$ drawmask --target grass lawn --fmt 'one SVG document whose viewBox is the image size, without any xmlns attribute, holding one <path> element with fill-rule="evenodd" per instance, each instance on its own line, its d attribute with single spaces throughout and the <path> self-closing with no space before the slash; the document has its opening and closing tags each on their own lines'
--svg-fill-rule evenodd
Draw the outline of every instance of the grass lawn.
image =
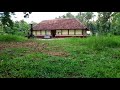
<svg viewBox="0 0 120 90">
<path fill-rule="evenodd" d="M 22 37 L 14 36 L 6 35 L 8 36 L 0 36 L 0 78 L 120 78 L 120 38 L 119 36 L 107 37 L 98 37 L 78 38 L 69 38 L 54 40 L 38 40 L 32 39 L 34 40 L 28 40 Z"/>
</svg>

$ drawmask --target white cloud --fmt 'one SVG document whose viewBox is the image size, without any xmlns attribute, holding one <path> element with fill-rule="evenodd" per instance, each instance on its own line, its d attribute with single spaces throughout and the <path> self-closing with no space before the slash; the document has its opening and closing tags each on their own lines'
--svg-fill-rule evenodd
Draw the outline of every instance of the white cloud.
<svg viewBox="0 0 120 90">
<path fill-rule="evenodd" d="M 16 12 L 16 15 L 11 17 L 11 19 L 15 21 L 18 20 L 18 21 L 23 19 L 24 20 L 29 23 L 31 23 L 33 21 L 38 23 L 42 21 L 43 20 L 55 19 L 55 18 L 63 15 L 67 13 L 68 12 L 32 12 L 32 14 L 30 14 L 29 18 L 24 18 L 24 16 L 23 12 Z M 77 12 L 70 12 L 74 15 L 77 15 L 79 13 Z M 16 18 L 15 19 L 15 17 L 16 17 Z"/>
</svg>

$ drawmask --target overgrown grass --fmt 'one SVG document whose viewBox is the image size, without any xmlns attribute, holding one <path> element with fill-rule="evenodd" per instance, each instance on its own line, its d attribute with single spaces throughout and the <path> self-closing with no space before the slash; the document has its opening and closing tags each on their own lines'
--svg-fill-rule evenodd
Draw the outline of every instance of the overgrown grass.
<svg viewBox="0 0 120 90">
<path fill-rule="evenodd" d="M 11 42 L 12 41 L 17 42 L 26 41 L 28 39 L 26 38 L 21 36 L 11 35 L 0 35 L 0 41 L 4 42 L 2 41 L 7 42 Z"/>
<path fill-rule="evenodd" d="M 28 42 L 30 43 L 25 44 L 29 40 L 25 40 L 27 41 L 21 43 L 24 47 L 7 47 L 3 49 L 2 47 L 0 50 L 0 78 L 120 78 L 120 36 L 105 37 L 102 36 L 100 37 L 77 38 L 68 38 L 56 40 L 32 40 Z M 7 41 L 3 43 L 10 44 Z M 16 44 L 16 42 L 15 42 L 11 44 Z M 39 50 L 38 51 L 39 48 L 43 48 Z M 26 48 L 24 44 L 27 46 Z M 32 46 L 33 48 L 30 47 Z"/>
<path fill-rule="evenodd" d="M 74 44 L 77 45 L 75 44 L 81 45 L 85 45 L 90 48 L 98 50 L 104 50 L 106 48 L 113 48 L 120 47 L 120 38 L 119 40 L 120 37 L 116 36 L 111 37 L 109 36 L 101 36 L 97 37 L 91 37 L 82 39 L 78 38 L 71 38 L 65 39 L 68 43 L 72 43 L 74 46 Z"/>
</svg>

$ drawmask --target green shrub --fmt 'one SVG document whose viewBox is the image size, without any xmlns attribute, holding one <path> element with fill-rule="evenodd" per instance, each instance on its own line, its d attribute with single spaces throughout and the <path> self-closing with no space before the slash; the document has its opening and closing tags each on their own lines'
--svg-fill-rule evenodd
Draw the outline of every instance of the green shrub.
<svg viewBox="0 0 120 90">
<path fill-rule="evenodd" d="M 103 50 L 107 48 L 112 48 L 119 47 L 120 46 L 119 37 L 114 37 L 116 36 L 111 37 L 107 36 L 109 37 L 102 36 L 98 37 L 90 38 L 89 41 L 88 45 L 89 47 L 94 49 L 97 50 Z"/>
<path fill-rule="evenodd" d="M 26 38 L 21 36 L 11 35 L 0 35 L 0 41 L 9 42 L 13 41 L 15 42 L 24 41 L 28 39 Z"/>
</svg>

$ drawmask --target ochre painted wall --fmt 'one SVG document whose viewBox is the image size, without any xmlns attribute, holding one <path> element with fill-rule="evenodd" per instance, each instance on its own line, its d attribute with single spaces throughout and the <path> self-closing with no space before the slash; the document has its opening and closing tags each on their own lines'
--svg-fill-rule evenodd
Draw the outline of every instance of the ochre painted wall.
<svg viewBox="0 0 120 90">
<path fill-rule="evenodd" d="M 61 30 L 56 30 L 56 35 L 61 35 Z"/>
<path fill-rule="evenodd" d="M 69 30 L 69 35 L 74 35 L 74 33 L 76 33 L 76 35 L 82 35 L 82 30 Z M 62 35 L 68 35 L 68 30 L 62 30 Z M 61 35 L 61 30 L 56 30 L 56 35 Z M 75 31 L 75 32 L 74 32 L 74 31 Z"/>
<path fill-rule="evenodd" d="M 51 31 L 49 30 L 45 30 L 47 31 L 43 30 L 39 31 L 41 30 L 38 31 L 38 30 L 35 31 L 33 31 L 33 35 L 38 36 L 42 35 L 42 36 L 46 34 L 47 35 L 51 35 Z M 76 33 L 76 35 L 82 35 L 82 30 L 74 30 L 69 30 L 69 35 L 74 35 L 75 37 L 74 32 L 75 31 Z M 63 35 L 68 35 L 68 30 L 62 30 L 63 31 L 61 32 L 61 30 L 57 30 L 56 31 L 56 35 L 61 35 L 61 34 L 62 32 L 62 36 Z M 86 31 L 84 30 L 83 29 L 83 34 L 86 35 L 87 35 Z M 46 33 L 45 34 L 45 32 L 46 32 Z"/>
<path fill-rule="evenodd" d="M 74 30 L 69 30 L 69 35 L 74 35 Z"/>
<path fill-rule="evenodd" d="M 40 34 L 40 31 L 35 31 L 37 32 L 37 36 L 41 35 Z"/>
<path fill-rule="evenodd" d="M 36 31 L 38 30 L 34 31 L 33 32 L 34 37 L 35 36 L 39 36 L 40 35 L 40 31 Z"/>
<path fill-rule="evenodd" d="M 37 36 L 44 35 L 45 35 L 45 30 L 40 30 L 42 31 L 38 30 L 40 31 L 37 30 L 35 31 L 33 31 L 33 35 Z M 51 35 L 51 31 L 49 30 L 47 30 L 46 33 L 46 35 Z"/>
<path fill-rule="evenodd" d="M 62 30 L 62 35 L 68 35 L 68 30 Z"/>
<path fill-rule="evenodd" d="M 41 35 L 45 35 L 45 30 L 41 30 Z"/>
<path fill-rule="evenodd" d="M 33 30 L 33 35 L 36 36 L 35 30 L 34 32 Z"/>
<path fill-rule="evenodd" d="M 77 34 L 82 35 L 82 30 L 76 30 L 76 35 L 79 35 Z"/>
<path fill-rule="evenodd" d="M 46 35 L 51 35 L 51 31 L 49 30 L 47 30 L 46 33 Z"/>
</svg>

